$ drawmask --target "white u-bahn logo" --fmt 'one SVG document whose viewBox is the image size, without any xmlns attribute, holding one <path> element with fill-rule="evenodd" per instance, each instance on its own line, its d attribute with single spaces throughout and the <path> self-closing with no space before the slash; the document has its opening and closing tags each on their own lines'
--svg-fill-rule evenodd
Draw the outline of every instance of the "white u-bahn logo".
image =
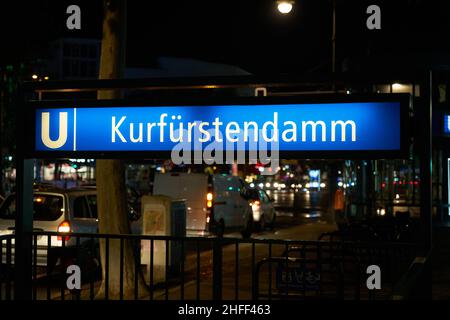
<svg viewBox="0 0 450 320">
<path fill-rule="evenodd" d="M 50 136 L 50 112 L 42 112 L 41 125 L 41 137 L 43 144 L 47 147 L 51 149 L 56 149 L 60 148 L 65 145 L 67 141 L 68 133 L 68 112 L 59 112 L 59 132 L 57 140 L 52 140 Z"/>
</svg>

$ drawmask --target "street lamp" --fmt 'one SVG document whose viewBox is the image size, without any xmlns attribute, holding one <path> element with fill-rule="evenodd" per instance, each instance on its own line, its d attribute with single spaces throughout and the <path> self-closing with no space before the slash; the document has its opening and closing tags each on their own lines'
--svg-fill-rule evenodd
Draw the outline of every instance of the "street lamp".
<svg viewBox="0 0 450 320">
<path fill-rule="evenodd" d="M 292 1 L 277 1 L 277 7 L 278 11 L 282 14 L 287 14 L 291 12 L 293 7 L 294 2 Z"/>
</svg>

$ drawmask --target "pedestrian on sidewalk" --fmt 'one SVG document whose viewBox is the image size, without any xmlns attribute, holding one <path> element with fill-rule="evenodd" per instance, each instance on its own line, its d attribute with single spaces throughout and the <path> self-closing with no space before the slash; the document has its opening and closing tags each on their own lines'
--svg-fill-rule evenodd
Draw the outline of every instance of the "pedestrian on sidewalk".
<svg viewBox="0 0 450 320">
<path fill-rule="evenodd" d="M 334 205 L 335 221 L 337 225 L 339 230 L 340 230 L 347 225 L 347 222 L 345 216 L 345 196 L 344 191 L 342 188 L 338 188 L 335 193 L 334 198 Z"/>
</svg>

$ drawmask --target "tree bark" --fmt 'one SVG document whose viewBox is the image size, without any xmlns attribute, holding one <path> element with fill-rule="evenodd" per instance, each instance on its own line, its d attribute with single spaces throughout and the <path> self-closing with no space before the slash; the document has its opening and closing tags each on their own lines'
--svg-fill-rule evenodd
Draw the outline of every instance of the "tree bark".
<svg viewBox="0 0 450 320">
<path fill-rule="evenodd" d="M 122 160 L 98 159 L 96 165 L 97 196 L 99 233 L 116 234 L 131 234 L 127 207 L 124 165 Z M 99 79 L 112 79 L 123 78 L 125 66 L 126 30 L 126 0 L 104 0 L 103 32 L 101 50 Z M 138 276 L 139 296 L 145 292 L 145 285 L 141 276 L 140 267 L 138 274 L 135 274 L 135 251 L 132 241 L 126 240 L 123 244 L 123 260 L 122 295 L 124 299 L 134 298 L 135 276 Z M 121 241 L 110 239 L 109 244 L 109 268 L 108 299 L 120 299 L 120 275 Z M 107 264 L 105 260 L 106 240 L 100 240 L 100 249 L 103 279 L 101 287 L 97 295 L 98 299 L 105 299 L 105 274 Z M 99 90 L 97 99 L 115 99 L 122 98 L 121 90 Z M 139 249 L 136 253 L 139 254 Z"/>
</svg>

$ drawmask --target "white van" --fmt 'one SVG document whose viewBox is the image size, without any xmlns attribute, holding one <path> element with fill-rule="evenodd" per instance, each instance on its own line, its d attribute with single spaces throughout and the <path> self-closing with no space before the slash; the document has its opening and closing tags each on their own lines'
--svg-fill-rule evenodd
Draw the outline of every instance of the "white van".
<svg viewBox="0 0 450 320">
<path fill-rule="evenodd" d="M 225 174 L 217 174 L 211 175 L 199 173 L 156 173 L 153 186 L 153 194 L 170 196 L 174 199 L 185 199 L 187 207 L 187 216 L 186 226 L 189 233 L 194 233 L 204 234 L 208 232 L 215 232 L 221 236 L 225 229 L 229 227 L 241 229 L 243 236 L 249 236 L 252 229 L 252 209 L 248 201 L 245 196 L 245 183 L 238 177 Z"/>
</svg>

